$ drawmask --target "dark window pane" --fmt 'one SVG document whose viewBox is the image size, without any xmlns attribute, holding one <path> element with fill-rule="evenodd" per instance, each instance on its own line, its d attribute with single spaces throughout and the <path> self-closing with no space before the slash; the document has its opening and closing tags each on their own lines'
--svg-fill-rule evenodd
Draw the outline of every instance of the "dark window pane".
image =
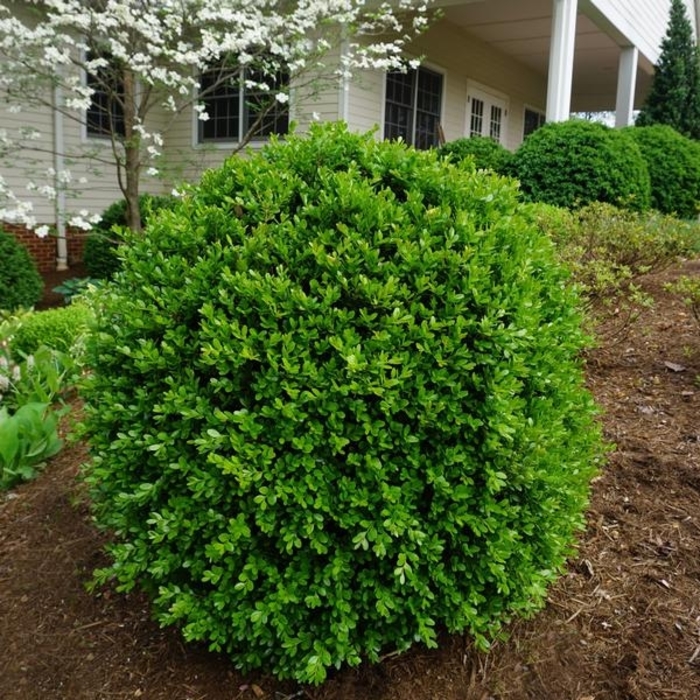
<svg viewBox="0 0 700 700">
<path fill-rule="evenodd" d="M 524 129 L 523 136 L 525 137 L 532 133 L 542 126 L 545 122 L 545 115 L 539 112 L 525 108 L 524 117 Z"/>
<path fill-rule="evenodd" d="M 258 89 L 252 88 L 245 90 L 244 119 L 244 130 L 246 134 L 251 128 L 255 127 L 252 137 L 257 139 L 264 138 L 272 134 L 286 134 L 289 126 L 289 111 L 287 103 L 280 102 L 276 96 L 281 89 L 289 84 L 289 75 L 283 72 L 278 72 L 272 80 L 257 72 L 249 71 L 245 76 L 249 79 L 269 86 L 269 90 Z"/>
<path fill-rule="evenodd" d="M 481 136 L 483 132 L 483 126 L 484 104 L 482 100 L 472 97 L 471 102 L 470 136 Z"/>
<path fill-rule="evenodd" d="M 489 136 L 494 140 L 500 142 L 502 126 L 502 116 L 503 112 L 502 108 L 494 105 L 491 105 L 490 113 Z"/>
<path fill-rule="evenodd" d="M 204 106 L 209 118 L 205 121 L 199 120 L 199 141 L 234 140 L 239 140 L 240 112 L 240 77 L 238 71 L 234 71 L 227 74 L 219 69 L 213 69 L 202 74 L 200 81 L 202 96 L 200 101 Z"/>
<path fill-rule="evenodd" d="M 442 86 L 443 80 L 441 74 L 422 68 L 405 72 L 391 72 L 386 75 L 386 87 L 384 137 L 388 139 L 402 138 L 406 142 L 419 148 L 428 148 L 438 144 L 438 129 L 441 117 Z"/>
<path fill-rule="evenodd" d="M 289 126 L 289 112 L 287 104 L 279 102 L 276 98 L 277 88 L 289 84 L 289 75 L 281 71 L 271 82 L 253 73 L 242 73 L 238 70 L 230 71 L 228 77 L 221 69 L 215 68 L 202 74 L 200 82 L 202 95 L 200 102 L 204 106 L 209 118 L 205 121 L 199 120 L 199 141 L 239 141 L 246 135 L 251 127 L 256 126 L 252 138 L 264 138 L 272 134 L 286 134 Z M 258 82 L 266 82 L 271 86 L 269 91 L 253 88 L 246 90 L 244 82 L 248 79 Z"/>
<path fill-rule="evenodd" d="M 109 137 L 112 133 L 123 137 L 125 133 L 124 116 L 122 101 L 124 97 L 123 82 L 116 66 L 108 65 L 93 74 L 87 74 L 86 84 L 93 89 L 90 105 L 86 113 L 86 127 L 88 136 L 96 136 Z"/>
<path fill-rule="evenodd" d="M 409 72 L 404 73 L 398 72 L 388 73 L 386 77 L 386 89 L 384 139 L 396 139 L 400 138 L 411 144 L 413 113 L 413 88 L 415 80 L 415 72 Z"/>
<path fill-rule="evenodd" d="M 416 104 L 416 131 L 413 144 L 418 148 L 425 149 L 438 145 L 439 141 L 438 131 L 441 115 L 442 89 L 442 75 L 423 68 L 418 68 L 418 74 Z"/>
</svg>

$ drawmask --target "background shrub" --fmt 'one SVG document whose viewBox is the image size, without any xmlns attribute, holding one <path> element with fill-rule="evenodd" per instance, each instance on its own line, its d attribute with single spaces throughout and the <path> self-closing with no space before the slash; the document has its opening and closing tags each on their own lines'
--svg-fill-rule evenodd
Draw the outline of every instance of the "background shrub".
<svg viewBox="0 0 700 700">
<path fill-rule="evenodd" d="M 593 122 L 581 120 L 572 120 L 567 122 L 549 123 L 528 136 L 513 157 L 513 173 L 520 180 L 524 197 L 529 201 L 546 203 L 571 208 L 599 201 L 641 210 L 650 207 L 650 180 L 646 164 L 636 143 L 627 133 Z"/>
<path fill-rule="evenodd" d="M 682 218 L 697 218 L 700 201 L 700 144 L 681 135 L 669 126 L 657 125 L 645 127 L 629 127 L 624 131 L 635 140 L 646 162 L 650 174 L 651 188 L 651 206 L 663 213 L 676 215 Z"/>
<path fill-rule="evenodd" d="M 75 302 L 69 306 L 46 310 L 24 315 L 10 342 L 13 353 L 30 354 L 43 345 L 53 349 L 66 352 L 70 350 L 80 335 L 86 331 L 93 314 L 85 304 Z"/>
<path fill-rule="evenodd" d="M 36 265 L 29 253 L 13 236 L 0 229 L 0 310 L 13 311 L 22 307 L 27 308 L 31 307 L 41 299 L 44 286 L 43 280 L 37 269 Z"/>
<path fill-rule="evenodd" d="M 97 582 L 115 577 L 122 591 L 140 585 L 151 597 L 159 621 L 181 626 L 185 637 L 227 651 L 241 668 L 260 668 L 305 682 L 321 682 L 329 667 L 377 660 L 383 651 L 407 649 L 414 641 L 434 646 L 437 626 L 469 631 L 483 644 L 505 619 L 537 609 L 570 550 L 601 449 L 591 399 L 583 388 L 577 359 L 583 340 L 576 303 L 548 239 L 522 216 L 516 187 L 511 181 L 457 167 L 432 153 L 350 134 L 341 126 L 313 126 L 309 140 L 294 137 L 208 173 L 173 212 L 165 213 L 125 249 L 125 264 L 114 283 L 97 292 L 99 327 L 87 343 L 92 375 L 84 388 L 87 433 L 94 458 L 86 470 L 97 522 L 114 533 L 109 551 L 113 564 L 97 574 Z"/>
<path fill-rule="evenodd" d="M 571 272 L 572 280 L 581 292 L 589 322 L 593 327 L 594 332 L 608 336 L 624 332 L 640 307 L 652 301 L 639 290 L 638 281 L 644 275 L 663 270 L 678 260 L 680 256 L 692 255 L 697 251 L 700 238 L 700 228 L 697 223 L 684 221 L 655 211 L 635 212 L 603 203 L 593 203 L 573 212 L 549 205 L 535 204 L 527 206 L 527 215 L 541 230 L 549 235 L 556 246 L 559 259 Z"/>
<path fill-rule="evenodd" d="M 93 232 L 86 238 L 84 252 L 84 263 L 89 276 L 98 279 L 109 279 L 120 266 L 120 260 L 116 250 L 123 241 L 123 233 L 119 230 L 126 226 L 126 201 L 122 199 L 114 202 L 102 213 L 100 222 L 93 228 Z M 140 196 L 140 207 L 143 226 L 147 225 L 149 219 L 156 211 L 173 206 L 174 198 L 169 196 L 157 196 L 146 194 Z"/>
<path fill-rule="evenodd" d="M 458 162 L 468 158 L 472 159 L 476 168 L 492 170 L 496 173 L 507 175 L 512 154 L 504 146 L 490 138 L 480 137 L 473 137 L 469 138 L 463 138 L 447 143 L 437 150 L 442 157 L 451 157 L 454 162 Z"/>
</svg>

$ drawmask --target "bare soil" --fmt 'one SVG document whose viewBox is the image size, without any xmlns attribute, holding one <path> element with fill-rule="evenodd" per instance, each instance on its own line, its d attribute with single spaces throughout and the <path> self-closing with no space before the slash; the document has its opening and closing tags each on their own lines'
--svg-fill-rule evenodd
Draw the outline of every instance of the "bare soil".
<svg viewBox="0 0 700 700">
<path fill-rule="evenodd" d="M 467 638 L 445 635 L 437 651 L 417 648 L 379 664 L 341 671 L 319 688 L 279 683 L 266 676 L 241 676 L 226 659 L 195 646 L 184 646 L 176 630 L 163 630 L 150 620 L 147 602 L 139 595 L 122 595 L 106 589 L 92 595 L 84 589 L 93 568 L 103 562 L 103 536 L 93 528 L 75 476 L 86 455 L 83 445 L 71 444 L 56 457 L 38 479 L 0 497 L 0 698 L 7 700 L 90 700 L 139 698 L 158 700 L 371 700 L 695 700 L 700 697 L 700 343 L 700 328 L 680 300 L 664 290 L 664 283 L 680 274 L 700 274 L 700 263 L 689 262 L 663 274 L 647 277 L 643 286 L 657 298 L 655 307 L 645 312 L 624 339 L 605 343 L 588 355 L 588 383 L 604 411 L 605 436 L 617 446 L 607 466 L 594 483 L 585 533 L 567 574 L 551 589 L 546 609 L 532 620 L 516 622 L 488 655 L 476 653 Z"/>
</svg>

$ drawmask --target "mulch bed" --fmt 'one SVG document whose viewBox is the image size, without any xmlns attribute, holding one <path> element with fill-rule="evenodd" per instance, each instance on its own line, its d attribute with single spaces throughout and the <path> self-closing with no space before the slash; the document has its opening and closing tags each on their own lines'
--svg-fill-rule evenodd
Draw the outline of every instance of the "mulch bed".
<svg viewBox="0 0 700 700">
<path fill-rule="evenodd" d="M 227 660 L 200 647 L 184 646 L 176 630 L 163 630 L 150 620 L 146 601 L 140 595 L 123 595 L 106 589 L 92 595 L 84 589 L 92 570 L 104 561 L 100 549 L 104 538 L 92 526 L 75 476 L 86 455 L 83 445 L 73 444 L 62 451 L 37 480 L 0 497 L 0 697 L 5 700 L 142 698 L 157 700 L 245 700 L 306 698 L 310 700 L 608 700 L 697 700 L 700 692 L 700 329 L 680 300 L 664 290 L 664 283 L 681 273 L 700 274 L 700 264 L 690 263 L 645 280 L 644 286 L 657 300 L 624 337 L 590 352 L 587 375 L 590 386 L 603 410 L 605 436 L 617 446 L 602 474 L 594 481 L 587 529 L 566 575 L 552 588 L 546 609 L 533 619 L 512 624 L 509 639 L 497 642 L 489 655 L 476 653 L 467 638 L 445 635 L 438 650 L 415 649 L 374 666 L 340 671 L 323 686 L 312 688 L 280 683 L 266 676 L 241 676 Z"/>
<path fill-rule="evenodd" d="M 81 263 L 72 265 L 69 270 L 43 273 L 44 287 L 42 299 L 34 306 L 38 310 L 43 310 L 64 304 L 64 296 L 57 292 L 53 291 L 55 287 L 60 285 L 67 280 L 74 278 L 82 278 L 88 276 L 84 265 Z"/>
</svg>

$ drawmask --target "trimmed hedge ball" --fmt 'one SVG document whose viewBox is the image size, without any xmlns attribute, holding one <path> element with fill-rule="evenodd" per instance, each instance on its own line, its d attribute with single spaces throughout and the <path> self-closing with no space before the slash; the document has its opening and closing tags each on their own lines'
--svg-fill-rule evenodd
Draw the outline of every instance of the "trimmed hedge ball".
<svg viewBox="0 0 700 700">
<path fill-rule="evenodd" d="M 35 263 L 27 249 L 23 246 L 11 235 L 0 229 L 0 310 L 9 311 L 15 311 L 20 308 L 31 308 L 42 298 L 44 283 Z"/>
<path fill-rule="evenodd" d="M 564 122 L 549 123 L 528 136 L 514 155 L 512 163 L 513 173 L 520 181 L 525 200 L 569 208 L 577 208 L 593 202 L 604 202 L 636 210 L 648 209 L 651 201 L 650 177 L 645 161 L 635 141 L 626 133 L 599 123 L 582 120 L 571 120 Z"/>
<path fill-rule="evenodd" d="M 460 162 L 468 158 L 472 160 L 476 169 L 486 169 L 502 175 L 508 175 L 512 153 L 502 145 L 491 138 L 479 137 L 471 137 L 458 139 L 447 143 L 438 149 L 440 156 L 449 157 L 455 162 Z"/>
<path fill-rule="evenodd" d="M 700 210 L 700 144 L 682 135 L 669 126 L 663 125 L 644 127 L 630 127 L 624 130 L 637 144 L 648 167 L 651 181 L 651 206 L 663 213 L 676 215 L 682 218 L 696 218 Z"/>
<path fill-rule="evenodd" d="M 88 307 L 81 303 L 75 303 L 67 306 L 36 312 L 23 316 L 21 321 L 11 340 L 11 349 L 15 352 L 30 354 L 42 346 L 65 352 L 69 352 L 79 336 L 87 330 L 92 318 L 92 313 Z"/>
<path fill-rule="evenodd" d="M 570 553 L 602 451 L 593 402 L 583 386 L 579 355 L 584 344 L 576 298 L 554 256 L 551 242 L 522 214 L 516 186 L 508 180 L 445 163 L 437 154 L 349 133 L 342 125 L 313 126 L 308 138 L 293 137 L 207 173 L 173 212 L 162 212 L 126 249 L 123 269 L 99 295 L 98 329 L 89 339 L 86 426 L 93 457 L 86 471 L 97 521 L 112 533 L 111 564 L 97 573 L 97 582 L 115 579 L 122 590 L 145 589 L 160 623 L 179 625 L 185 637 L 227 652 L 241 669 L 259 669 L 302 682 L 321 683 L 329 669 L 378 660 L 382 654 L 420 643 L 434 647 L 438 628 L 469 632 L 483 645 L 511 617 L 535 612 Z"/>
</svg>

